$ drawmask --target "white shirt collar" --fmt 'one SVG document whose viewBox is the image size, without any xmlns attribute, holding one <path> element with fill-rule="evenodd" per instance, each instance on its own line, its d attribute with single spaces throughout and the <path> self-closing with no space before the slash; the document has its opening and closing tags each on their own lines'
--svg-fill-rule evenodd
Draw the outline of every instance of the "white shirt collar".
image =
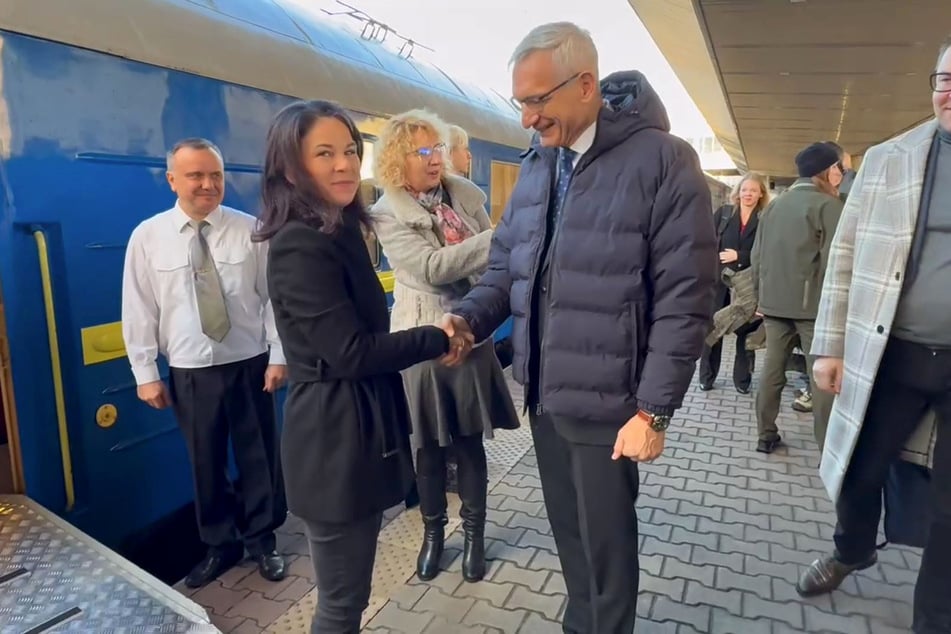
<svg viewBox="0 0 951 634">
<path fill-rule="evenodd" d="M 180 234 L 192 219 L 187 215 L 181 207 L 177 200 L 173 212 L 173 219 L 177 230 Z M 208 214 L 204 220 L 212 227 L 221 226 L 224 217 L 220 204 L 215 210 Z"/>
<path fill-rule="evenodd" d="M 593 144 L 595 138 L 597 125 L 597 119 L 584 130 L 570 147 L 576 154 L 574 160 L 574 164 L 576 165 L 581 156 L 589 150 Z"/>
</svg>

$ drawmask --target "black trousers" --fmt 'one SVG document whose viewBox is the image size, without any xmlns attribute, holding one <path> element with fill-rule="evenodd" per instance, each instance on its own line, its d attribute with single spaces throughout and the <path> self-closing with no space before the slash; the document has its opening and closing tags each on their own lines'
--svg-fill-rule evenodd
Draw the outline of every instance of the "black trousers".
<svg viewBox="0 0 951 634">
<path fill-rule="evenodd" d="M 462 502 L 461 515 L 464 520 L 479 523 L 485 522 L 487 487 L 487 463 L 482 434 L 466 436 L 453 437 L 452 449 L 456 457 L 459 495 Z M 417 450 L 417 482 L 420 504 L 420 510 L 424 518 L 438 518 L 447 512 L 446 483 L 446 448 L 433 444 L 422 447 Z"/>
<path fill-rule="evenodd" d="M 733 381 L 735 386 L 740 389 L 749 389 L 752 381 L 752 373 L 755 360 L 755 351 L 746 351 L 746 337 L 760 325 L 758 321 L 752 324 L 748 324 L 735 331 L 736 340 L 733 370 Z M 699 379 L 701 383 L 713 385 L 718 375 L 721 363 L 723 339 L 719 339 L 713 346 L 704 346 L 701 353 L 699 371 Z M 729 305 L 729 289 L 721 284 L 718 289 L 715 299 L 715 311 Z"/>
<path fill-rule="evenodd" d="M 170 368 L 170 391 L 175 412 L 185 440 L 193 471 L 197 523 L 202 541 L 214 550 L 234 548 L 240 536 L 252 556 L 273 551 L 276 544 L 274 530 L 285 521 L 287 513 L 279 456 L 273 396 L 263 390 L 265 372 L 268 364 L 268 355 L 264 354 L 244 361 L 195 369 Z M 233 483 L 227 476 L 229 436 L 239 476 Z"/>
<path fill-rule="evenodd" d="M 568 593 L 568 600 L 563 622 L 563 632 L 575 634 L 630 634 L 634 631 L 639 580 L 637 517 L 635 507 L 639 482 L 637 464 L 629 459 L 611 460 L 612 447 L 604 444 L 583 444 L 566 440 L 557 430 L 555 422 L 549 414 L 532 414 L 530 421 L 544 499 Z"/>
<path fill-rule="evenodd" d="M 367 608 L 371 591 L 371 583 L 378 538 L 382 521 L 382 512 L 365 519 L 339 524 L 305 521 L 318 592 L 318 599 L 311 627 L 311 634 L 358 634 L 363 611 Z"/>
<path fill-rule="evenodd" d="M 838 559 L 850 564 L 863 562 L 874 552 L 882 510 L 882 494 L 890 466 L 898 458 L 902 448 L 929 407 L 935 410 L 939 426 L 932 473 L 934 513 L 928 542 L 924 550 L 914 597 L 914 631 L 918 634 L 951 633 L 951 604 L 948 600 L 951 583 L 951 350 L 936 351 L 917 344 L 891 339 L 885 350 L 856 447 L 850 462 L 836 508 L 838 522 L 834 536 Z"/>
</svg>

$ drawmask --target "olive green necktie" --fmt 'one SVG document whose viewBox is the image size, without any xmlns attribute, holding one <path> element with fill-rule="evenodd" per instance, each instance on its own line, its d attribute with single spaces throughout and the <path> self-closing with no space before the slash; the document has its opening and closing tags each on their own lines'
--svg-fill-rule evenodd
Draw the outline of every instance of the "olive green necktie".
<svg viewBox="0 0 951 634">
<path fill-rule="evenodd" d="M 191 245 L 191 261 L 194 274 L 194 282 L 198 309 L 203 333 L 215 341 L 221 342 L 230 330 L 230 323 L 218 274 L 203 232 L 210 224 L 206 221 L 193 221 L 188 222 L 195 232 Z"/>
</svg>

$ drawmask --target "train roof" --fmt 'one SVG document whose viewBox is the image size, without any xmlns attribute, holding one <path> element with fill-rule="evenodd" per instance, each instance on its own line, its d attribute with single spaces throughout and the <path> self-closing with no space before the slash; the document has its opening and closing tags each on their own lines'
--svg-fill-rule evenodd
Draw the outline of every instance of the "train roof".
<svg viewBox="0 0 951 634">
<path fill-rule="evenodd" d="M 352 110 L 380 117 L 423 106 L 436 112 L 448 122 L 462 126 L 472 137 L 515 147 L 527 147 L 530 137 L 520 124 L 510 104 L 498 94 L 452 78 L 432 64 L 399 55 L 377 41 L 366 39 L 287 0 L 33 0 L 10 3 L 0 11 L 0 29 L 85 48 L 134 60 L 298 98 L 329 98 Z"/>
</svg>

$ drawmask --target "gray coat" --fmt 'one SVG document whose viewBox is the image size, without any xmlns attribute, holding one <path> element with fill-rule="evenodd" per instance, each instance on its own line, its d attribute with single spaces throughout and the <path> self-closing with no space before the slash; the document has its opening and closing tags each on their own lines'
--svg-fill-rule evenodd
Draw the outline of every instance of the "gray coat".
<svg viewBox="0 0 951 634">
<path fill-rule="evenodd" d="M 444 300 L 449 284 L 466 279 L 474 283 L 486 267 L 492 233 L 490 221 L 484 206 L 486 197 L 479 187 L 467 179 L 447 174 L 443 179 L 443 185 L 449 195 L 454 210 L 475 235 L 457 245 L 443 246 L 437 233 L 435 218 L 403 189 L 387 190 L 371 209 L 376 234 L 386 257 L 394 270 L 395 283 L 393 293 L 394 301 L 391 317 L 391 330 L 395 331 L 437 322 L 450 308 Z"/>
</svg>

